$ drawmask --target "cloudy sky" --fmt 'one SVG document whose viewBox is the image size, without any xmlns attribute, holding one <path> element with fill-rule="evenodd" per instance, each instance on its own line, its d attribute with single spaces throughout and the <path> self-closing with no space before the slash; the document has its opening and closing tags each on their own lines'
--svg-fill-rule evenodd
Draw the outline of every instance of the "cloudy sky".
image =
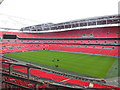
<svg viewBox="0 0 120 90">
<path fill-rule="evenodd" d="M 51 23 L 49 22 L 56 23 L 63 22 L 78 19 L 92 17 L 96 16 L 100 16 L 117 14 L 118 12 L 118 1 L 120 0 L 4 0 L 2 4 L 0 6 L 0 27 L 21 28 L 19 27 L 21 27 L 29 25 L 33 25 L 43 23 Z"/>
</svg>

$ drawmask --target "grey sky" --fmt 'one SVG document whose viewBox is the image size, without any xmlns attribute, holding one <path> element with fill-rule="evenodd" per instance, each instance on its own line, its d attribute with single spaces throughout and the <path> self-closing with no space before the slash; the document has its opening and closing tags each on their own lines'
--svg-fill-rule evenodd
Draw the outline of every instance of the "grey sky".
<svg viewBox="0 0 120 90">
<path fill-rule="evenodd" d="M 48 22 L 56 23 L 78 19 L 90 17 L 99 16 L 110 15 L 119 13 L 118 12 L 118 1 L 120 0 L 4 0 L 2 4 L 0 6 L 0 24 L 4 27 L 19 28 L 26 25 L 31 25 L 43 23 L 50 23 Z M 24 19 L 18 18 L 16 18 L 17 17 L 21 17 Z M 13 17 L 12 16 L 16 16 L 15 18 Z M 18 23 L 18 24 L 15 23 L 19 22 Z M 9 16 L 10 14 L 11 16 Z"/>
</svg>

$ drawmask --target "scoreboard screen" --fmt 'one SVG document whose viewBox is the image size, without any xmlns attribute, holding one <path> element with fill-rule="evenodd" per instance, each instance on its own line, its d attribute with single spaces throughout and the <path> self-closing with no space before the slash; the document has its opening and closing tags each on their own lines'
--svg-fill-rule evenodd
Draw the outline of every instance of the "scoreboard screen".
<svg viewBox="0 0 120 90">
<path fill-rule="evenodd" d="M 3 37 L 3 39 L 16 39 L 18 37 L 16 35 L 12 35 L 4 34 Z"/>
</svg>

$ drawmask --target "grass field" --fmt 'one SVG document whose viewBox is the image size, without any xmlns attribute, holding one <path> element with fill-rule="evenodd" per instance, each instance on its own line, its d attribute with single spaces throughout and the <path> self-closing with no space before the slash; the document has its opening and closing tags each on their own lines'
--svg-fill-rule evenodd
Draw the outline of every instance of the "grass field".
<svg viewBox="0 0 120 90">
<path fill-rule="evenodd" d="M 17 59 L 22 59 L 33 62 L 37 63 L 44 64 L 52 66 L 58 65 L 58 67 L 64 69 L 79 73 L 92 76 L 101 78 L 105 78 L 107 74 L 110 70 L 110 69 L 115 62 L 117 58 L 116 57 L 100 56 L 94 55 L 90 55 L 75 53 L 62 52 L 52 51 L 31 51 L 29 52 L 12 53 L 6 55 L 8 56 L 13 57 L 19 58 Z M 58 62 L 57 60 L 58 58 Z"/>
</svg>

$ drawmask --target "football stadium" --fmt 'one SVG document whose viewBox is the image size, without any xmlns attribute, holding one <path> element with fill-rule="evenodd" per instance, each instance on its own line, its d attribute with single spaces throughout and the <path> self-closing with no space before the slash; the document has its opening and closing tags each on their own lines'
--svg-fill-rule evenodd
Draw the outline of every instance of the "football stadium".
<svg viewBox="0 0 120 90">
<path fill-rule="evenodd" d="M 0 28 L 0 42 L 1 50 L 0 54 L 1 68 L 0 67 L 1 73 L 1 88 L 4 90 L 44 90 L 48 89 L 53 90 L 66 90 L 77 89 L 82 90 L 86 89 L 91 90 L 89 89 L 97 90 L 95 89 L 108 90 L 120 90 L 119 76 L 119 60 L 120 54 L 119 50 L 120 46 L 120 31 L 119 27 L 120 19 L 119 15 L 109 15 L 96 17 L 96 16 L 88 18 L 88 17 L 81 19 L 61 22 L 59 23 L 51 23 L 31 25 L 24 27 L 19 28 L 21 29 L 5 28 Z"/>
</svg>

